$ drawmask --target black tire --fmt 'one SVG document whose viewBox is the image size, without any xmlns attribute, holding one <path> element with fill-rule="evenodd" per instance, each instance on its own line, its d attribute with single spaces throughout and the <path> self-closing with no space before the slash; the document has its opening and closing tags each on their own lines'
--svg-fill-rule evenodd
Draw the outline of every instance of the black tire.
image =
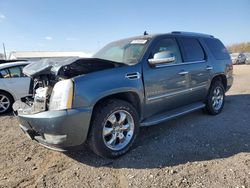
<svg viewBox="0 0 250 188">
<path fill-rule="evenodd" d="M 4 103 L 4 107 L 1 106 L 1 103 L 0 105 L 0 114 L 6 113 L 11 111 L 12 110 L 12 106 L 14 102 L 14 100 L 12 96 L 8 93 L 3 91 L 0 91 L 0 101 L 2 98 L 3 97 L 5 97 L 3 101 L 1 101 L 0 102 L 0 103 L 2 102 L 6 102 L 9 101 L 9 105 L 7 107 Z M 6 109 L 4 109 L 5 106 Z"/>
<path fill-rule="evenodd" d="M 216 81 L 214 82 L 213 82 L 210 88 L 208 96 L 207 95 L 206 105 L 205 109 L 207 113 L 211 115 L 215 115 L 219 114 L 222 110 L 224 106 L 225 96 L 225 90 L 221 82 L 222 81 Z M 217 103 L 219 104 L 216 106 L 214 102 L 213 97 L 216 97 L 215 93 L 219 90 L 221 92 L 220 94 L 222 97 L 222 101 Z M 219 96 L 218 97 L 219 99 Z"/>
<path fill-rule="evenodd" d="M 108 158 L 115 158 L 120 156 L 126 153 L 130 149 L 134 142 L 139 132 L 139 119 L 138 114 L 134 107 L 129 103 L 125 101 L 116 99 L 111 99 L 102 103 L 96 107 L 93 113 L 93 116 L 91 120 L 91 125 L 88 137 L 88 144 L 90 147 L 97 155 Z M 116 115 L 116 113 L 120 113 L 121 112 L 128 113 L 129 115 L 130 120 L 133 119 L 133 134 L 132 136 L 127 134 L 122 131 L 124 133 L 121 133 L 127 135 L 122 138 L 126 140 L 128 138 L 129 140 L 126 145 L 122 148 L 117 150 L 113 149 L 108 146 L 107 145 L 106 137 L 104 135 L 104 129 L 108 124 L 108 122 L 110 123 L 110 127 L 112 127 L 113 131 L 110 135 L 112 138 L 114 134 L 119 134 L 118 132 L 114 133 L 115 130 L 114 127 L 118 127 L 119 128 L 117 125 L 115 126 L 108 121 L 112 115 Z M 122 143 L 120 139 L 121 138 L 116 137 L 115 145 L 118 140 L 118 143 Z M 118 118 L 115 119 L 118 120 Z M 127 124 L 129 124 L 128 121 Z"/>
</svg>

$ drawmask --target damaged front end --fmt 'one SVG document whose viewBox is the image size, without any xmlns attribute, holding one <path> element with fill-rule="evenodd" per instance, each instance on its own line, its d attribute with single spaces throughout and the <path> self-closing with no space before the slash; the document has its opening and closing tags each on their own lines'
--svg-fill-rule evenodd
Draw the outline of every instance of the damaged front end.
<svg viewBox="0 0 250 188">
<path fill-rule="evenodd" d="M 28 75 L 32 80 L 32 92 L 30 97 L 26 97 L 14 103 L 13 108 L 19 120 L 21 129 L 31 138 L 48 147 L 53 148 L 62 148 L 80 145 L 86 140 L 91 117 L 91 110 L 88 108 L 73 108 L 74 96 L 74 82 L 72 78 L 94 72 L 117 67 L 125 65 L 106 60 L 91 58 L 80 59 L 74 58 L 67 58 L 65 59 L 47 59 L 35 62 L 30 64 L 23 69 L 24 74 Z"/>
<path fill-rule="evenodd" d="M 44 59 L 30 64 L 23 69 L 23 73 L 32 78 L 31 95 L 33 96 L 24 98 L 14 103 L 13 108 L 18 114 L 33 114 L 49 110 L 58 110 L 67 109 L 71 108 L 72 103 L 73 91 L 73 82 L 71 78 L 81 75 L 89 74 L 90 73 L 103 70 L 117 67 L 124 66 L 123 64 L 101 59 L 95 58 L 55 58 L 51 59 Z"/>
</svg>

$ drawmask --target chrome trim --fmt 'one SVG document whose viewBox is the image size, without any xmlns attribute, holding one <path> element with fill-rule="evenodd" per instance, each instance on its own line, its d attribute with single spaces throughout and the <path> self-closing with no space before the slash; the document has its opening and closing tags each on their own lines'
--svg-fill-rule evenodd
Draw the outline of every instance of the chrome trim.
<svg viewBox="0 0 250 188">
<path fill-rule="evenodd" d="M 156 65 L 155 68 L 169 67 L 176 66 L 186 65 L 193 64 L 204 63 L 207 61 L 203 60 L 202 61 L 198 61 L 186 62 L 179 63 L 175 64 L 176 63 L 164 64 Z"/>
<path fill-rule="evenodd" d="M 182 71 L 177 74 L 181 75 L 185 75 L 190 73 L 187 71 Z"/>
<path fill-rule="evenodd" d="M 155 59 L 151 58 L 153 59 L 148 59 L 148 62 L 152 65 L 163 64 L 173 62 L 175 61 L 175 57 L 170 57 L 166 58 L 159 59 Z"/>
<path fill-rule="evenodd" d="M 207 65 L 206 70 L 213 70 L 213 67 L 212 66 L 208 66 Z"/>
<path fill-rule="evenodd" d="M 147 98 L 148 101 L 157 100 L 161 98 L 171 97 L 172 96 L 188 92 L 202 88 L 205 88 L 207 85 L 204 84 L 204 85 L 199 86 L 187 89 L 181 90 L 183 91 L 178 91 L 170 93 L 162 94 L 160 95 Z"/>
<path fill-rule="evenodd" d="M 127 73 L 125 77 L 126 78 L 132 80 L 136 79 L 140 79 L 141 75 L 139 72 L 135 72 L 133 73 Z"/>
</svg>

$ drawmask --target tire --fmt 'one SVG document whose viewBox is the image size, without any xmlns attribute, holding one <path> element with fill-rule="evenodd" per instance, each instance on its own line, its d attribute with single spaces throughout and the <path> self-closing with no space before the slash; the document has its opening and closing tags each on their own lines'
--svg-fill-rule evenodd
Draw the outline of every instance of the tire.
<svg viewBox="0 0 250 188">
<path fill-rule="evenodd" d="M 222 81 L 217 81 L 213 82 L 210 88 L 206 103 L 206 107 L 205 108 L 208 114 L 212 115 L 216 115 L 220 113 L 222 110 L 224 106 L 225 96 L 225 90 L 221 82 Z"/>
<path fill-rule="evenodd" d="M 138 114 L 134 107 L 129 103 L 122 100 L 114 99 L 112 100 L 108 100 L 104 102 L 97 106 L 93 113 L 93 116 L 91 120 L 91 125 L 89 134 L 88 139 L 88 144 L 94 153 L 102 157 L 111 158 L 115 158 L 120 156 L 126 153 L 130 149 L 134 142 L 139 132 L 139 121 Z"/>
<path fill-rule="evenodd" d="M 0 114 L 6 113 L 11 111 L 12 110 L 12 106 L 14 102 L 14 100 L 12 96 L 8 93 L 3 91 L 0 91 Z"/>
</svg>

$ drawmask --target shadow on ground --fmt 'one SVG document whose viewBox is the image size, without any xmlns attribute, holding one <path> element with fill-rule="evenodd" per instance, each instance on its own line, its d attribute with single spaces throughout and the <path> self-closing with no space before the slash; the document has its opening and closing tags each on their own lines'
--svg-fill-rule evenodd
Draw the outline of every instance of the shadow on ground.
<svg viewBox="0 0 250 188">
<path fill-rule="evenodd" d="M 8 112 L 6 113 L 0 114 L 0 118 L 2 116 L 9 117 L 14 116 L 13 112 Z"/>
</svg>

